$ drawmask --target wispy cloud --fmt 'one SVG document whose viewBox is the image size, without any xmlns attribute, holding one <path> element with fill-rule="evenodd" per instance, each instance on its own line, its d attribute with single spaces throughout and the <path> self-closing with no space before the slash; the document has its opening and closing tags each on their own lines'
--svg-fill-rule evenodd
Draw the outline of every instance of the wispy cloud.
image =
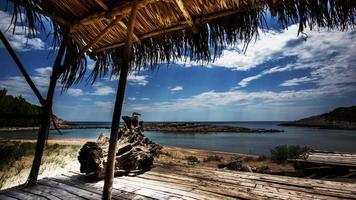
<svg viewBox="0 0 356 200">
<path fill-rule="evenodd" d="M 33 92 L 32 91 L 23 77 L 24 76 L 11 76 L 7 77 L 3 78 L 5 79 L 0 80 L 0 87 L 5 88 L 7 88 L 10 94 L 15 95 L 22 95 L 26 97 L 32 96 Z M 31 77 L 35 84 L 39 90 L 42 93 L 46 91 L 50 80 L 50 76 L 52 69 L 51 67 L 41 67 L 43 68 L 39 68 L 35 69 L 35 72 Z"/>
<path fill-rule="evenodd" d="M 145 86 L 149 83 L 147 79 L 149 77 L 145 75 L 140 75 L 130 74 L 127 79 L 129 83 L 129 84 L 134 85 Z"/>
<path fill-rule="evenodd" d="M 110 86 L 104 84 L 100 82 L 98 82 L 94 84 L 93 85 L 94 92 L 89 92 L 86 94 L 91 95 L 104 96 L 112 94 L 116 93 L 115 92 L 114 88 L 113 88 Z"/>
<path fill-rule="evenodd" d="M 295 78 L 291 79 L 286 81 L 279 85 L 282 86 L 295 86 L 299 85 L 303 83 L 308 83 L 313 82 L 317 79 L 316 78 L 312 78 L 304 76 L 305 77 Z"/>
<path fill-rule="evenodd" d="M 310 74 L 306 76 L 291 79 L 279 84 L 282 86 L 294 86 L 312 82 L 318 85 L 322 85 L 346 83 L 350 83 L 355 82 L 356 78 L 356 52 L 356 43 L 355 45 L 356 36 L 355 31 L 351 32 L 343 32 L 327 30 L 322 29 L 318 31 L 305 31 L 308 36 L 306 41 L 295 39 L 291 39 L 286 42 L 279 53 L 273 52 L 272 51 L 273 59 L 289 57 L 295 57 L 294 61 L 283 66 L 274 67 L 263 71 L 253 76 L 242 79 L 238 84 L 241 87 L 245 87 L 253 81 L 263 77 L 269 74 L 288 71 L 306 69 L 310 70 Z M 293 31 L 297 29 L 296 25 L 289 26 L 289 31 Z M 284 39 L 285 32 L 280 34 Z"/>
<path fill-rule="evenodd" d="M 94 101 L 94 103 L 97 107 L 108 110 L 112 110 L 114 106 L 114 103 L 111 101 Z"/>
<path fill-rule="evenodd" d="M 84 94 L 83 90 L 78 88 L 70 88 L 65 92 L 71 96 L 83 96 Z"/>
<path fill-rule="evenodd" d="M 169 90 L 172 92 L 170 93 L 175 93 L 181 91 L 183 91 L 185 89 L 181 86 L 176 86 L 172 87 L 169 87 Z"/>
<path fill-rule="evenodd" d="M 211 67 L 223 67 L 241 71 L 246 71 L 256 67 L 256 66 L 265 62 L 269 60 L 278 58 L 278 54 L 282 53 L 285 46 L 292 41 L 298 41 L 302 39 L 297 37 L 298 30 L 296 26 L 291 26 L 286 31 L 279 32 L 272 30 L 265 32 L 260 35 L 259 39 L 254 42 L 251 42 L 248 49 L 247 49 L 246 53 L 242 52 L 242 47 L 231 48 L 223 51 L 223 54 L 212 63 L 206 66 Z M 200 63 L 196 63 L 188 60 L 187 58 L 187 62 L 178 62 L 181 64 L 185 63 L 186 66 L 200 65 Z"/>
<path fill-rule="evenodd" d="M 41 50 L 43 50 L 45 46 L 45 43 L 39 38 L 28 38 L 26 34 L 28 32 L 27 27 L 19 25 L 15 30 L 15 34 L 12 33 L 12 24 L 10 27 L 11 21 L 11 16 L 7 13 L 3 11 L 0 10 L 0 30 L 4 33 L 12 47 L 17 51 Z M 24 16 L 20 16 L 24 19 L 26 17 Z M 1 49 L 2 45 L 0 45 Z"/>
<path fill-rule="evenodd" d="M 270 91 L 249 92 L 242 90 L 236 90 L 224 92 L 218 92 L 212 91 L 204 92 L 188 98 L 183 98 L 169 101 L 157 102 L 150 104 L 135 105 L 135 110 L 152 111 L 159 111 L 164 112 L 184 110 L 196 110 L 232 108 L 242 106 L 272 105 L 288 105 L 292 103 L 297 103 L 302 101 L 306 101 L 324 97 L 335 94 L 341 95 L 356 91 L 356 87 L 352 86 L 337 85 L 333 86 L 324 86 L 312 89 L 296 90 L 287 90 L 278 92 Z"/>
<path fill-rule="evenodd" d="M 137 100 L 136 99 L 136 97 L 128 97 L 127 99 L 131 101 Z"/>
</svg>

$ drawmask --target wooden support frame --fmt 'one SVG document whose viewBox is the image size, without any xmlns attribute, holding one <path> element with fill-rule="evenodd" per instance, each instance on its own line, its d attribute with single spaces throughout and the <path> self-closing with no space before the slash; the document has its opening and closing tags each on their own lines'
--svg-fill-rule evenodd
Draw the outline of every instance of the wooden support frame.
<svg viewBox="0 0 356 200">
<path fill-rule="evenodd" d="M 60 74 L 60 69 L 63 57 L 64 57 L 66 47 L 67 37 L 68 31 L 64 37 L 62 41 L 55 60 L 52 71 L 52 74 L 50 78 L 50 82 L 48 87 L 46 100 L 42 110 L 43 110 L 40 127 L 37 140 L 35 153 L 30 172 L 26 185 L 31 186 L 36 185 L 38 176 L 42 158 L 45 146 L 46 141 L 48 137 L 48 133 L 50 126 L 50 120 L 52 113 L 53 100 L 57 82 Z"/>
<path fill-rule="evenodd" d="M 141 41 L 138 36 L 134 33 L 132 33 L 132 37 L 135 42 L 139 44 L 141 44 Z M 128 29 L 128 28 L 125 23 L 124 23 L 121 21 L 119 21 L 118 24 L 123 28 L 126 30 Z"/>
<path fill-rule="evenodd" d="M 98 42 L 108 33 L 109 33 L 112 28 L 120 22 L 122 18 L 120 17 L 115 19 L 103 30 L 88 44 L 81 50 L 79 54 L 78 54 L 76 59 L 78 59 L 82 57 L 90 48 Z"/>
<path fill-rule="evenodd" d="M 138 5 L 136 0 L 131 2 L 132 6 L 131 13 L 129 19 L 129 23 L 127 31 L 127 36 L 125 45 L 125 49 L 123 57 L 123 61 L 121 65 L 119 81 L 116 97 L 113 115 L 111 130 L 109 145 L 108 158 L 106 164 L 104 184 L 102 200 L 107 200 L 111 199 L 112 195 L 113 184 L 115 164 L 115 160 L 117 144 L 118 139 L 121 137 L 121 133 L 119 129 L 121 115 L 124 99 L 126 86 L 129 67 L 129 63 L 132 49 L 133 37 L 133 32 L 135 25 L 137 12 L 138 10 Z"/>
<path fill-rule="evenodd" d="M 190 25 L 192 28 L 193 24 L 193 20 L 188 11 L 184 5 L 184 2 L 181 0 L 175 0 L 175 2 L 179 8 L 185 18 L 189 27 Z"/>
<path fill-rule="evenodd" d="M 254 9 L 261 7 L 261 5 L 255 5 L 244 9 L 234 10 L 230 10 L 218 12 L 204 16 L 195 19 L 195 21 L 199 21 L 199 23 L 206 23 L 212 20 L 222 17 L 224 17 L 236 14 L 243 12 L 246 12 L 247 10 Z M 139 37 L 140 42 L 141 41 L 148 38 L 157 36 L 163 34 L 180 30 L 184 29 L 191 28 L 190 23 L 189 25 L 187 21 L 182 21 L 184 22 L 180 22 L 175 25 L 161 30 L 155 31 L 141 35 L 141 37 Z M 110 49 L 120 47 L 125 45 L 125 42 L 120 42 L 109 45 L 96 49 L 92 52 L 97 53 Z M 193 23 L 194 25 L 194 20 Z"/>
<path fill-rule="evenodd" d="M 2 32 L 1 30 L 0 32 L 0 38 L 4 45 L 7 50 L 17 65 L 20 70 L 26 81 L 29 85 L 38 99 L 41 105 L 44 106 L 45 104 L 45 100 L 42 96 L 38 89 L 32 80 L 30 76 L 27 72 L 23 65 L 17 56 L 15 52 L 6 38 Z"/>
<path fill-rule="evenodd" d="M 96 23 L 102 20 L 109 19 L 115 17 L 122 16 L 126 16 L 131 12 L 131 8 L 130 3 L 127 3 L 123 5 L 115 8 L 111 10 L 107 10 L 95 13 L 75 22 L 71 25 L 71 32 L 74 32 L 79 28 L 84 25 L 88 25 Z M 168 2 L 173 0 L 139 0 L 137 3 L 137 9 L 143 8 L 149 4 L 155 3 L 160 1 L 164 2 L 164 1 Z"/>
<path fill-rule="evenodd" d="M 95 1 L 102 9 L 106 11 L 110 9 L 109 8 L 103 1 L 104 0 L 95 0 Z"/>
</svg>

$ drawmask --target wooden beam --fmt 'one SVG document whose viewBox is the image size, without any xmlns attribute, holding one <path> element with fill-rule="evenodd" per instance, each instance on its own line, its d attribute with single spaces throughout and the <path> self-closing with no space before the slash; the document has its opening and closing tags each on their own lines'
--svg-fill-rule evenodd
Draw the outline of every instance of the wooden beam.
<svg viewBox="0 0 356 200">
<path fill-rule="evenodd" d="M 193 26 L 193 22 L 192 18 L 189 13 L 185 6 L 184 7 L 184 2 L 181 0 L 175 0 L 175 2 L 179 8 L 186 20 L 188 25 L 192 27 Z"/>
<path fill-rule="evenodd" d="M 95 1 L 102 9 L 106 11 L 110 9 L 109 8 L 105 3 L 105 2 L 102 1 L 104 0 L 95 0 Z"/>
<path fill-rule="evenodd" d="M 132 37 L 135 42 L 139 44 L 141 44 L 141 42 L 138 36 L 134 33 L 132 33 Z M 118 23 L 120 26 L 126 30 L 128 29 L 128 28 L 125 23 L 124 23 L 121 21 L 118 22 Z"/>
<path fill-rule="evenodd" d="M 103 30 L 88 44 L 83 48 L 77 56 L 77 59 L 81 58 L 85 53 L 86 52 L 94 45 L 102 39 L 112 28 L 120 22 L 122 18 L 120 17 L 119 17 L 115 19 Z"/>
<path fill-rule="evenodd" d="M 17 56 L 15 52 L 6 38 L 0 30 L 0 38 L 5 47 L 17 65 L 20 70 L 26 81 L 29 85 L 32 90 L 38 99 L 40 103 L 42 106 L 43 108 L 45 105 L 45 100 L 32 80 L 30 76 L 27 72 L 23 65 Z"/>
<path fill-rule="evenodd" d="M 115 160 L 117 144 L 118 139 L 121 137 L 121 132 L 119 131 L 120 121 L 124 99 L 126 86 L 129 67 L 129 63 L 131 55 L 133 39 L 133 33 L 135 25 L 137 12 L 138 10 L 137 1 L 131 1 L 132 6 L 131 13 L 129 18 L 129 22 L 127 30 L 127 34 L 124 53 L 122 62 L 120 70 L 120 74 L 119 83 L 117 91 L 114 109 L 112 123 L 109 145 L 108 157 L 106 165 L 104 184 L 102 200 L 110 200 L 112 196 L 113 184 L 115 164 Z"/>
<path fill-rule="evenodd" d="M 189 27 L 186 22 L 183 22 L 183 23 L 159 31 L 155 31 L 150 33 L 144 34 L 145 35 L 141 36 L 140 41 L 144 39 L 146 39 L 155 36 L 165 33 L 171 32 L 183 29 Z M 125 45 L 125 42 L 120 42 L 116 43 L 99 48 L 94 50 L 94 53 L 96 53 L 104 51 L 108 49 L 110 49 L 120 47 Z"/>
<path fill-rule="evenodd" d="M 114 17 L 121 16 L 126 17 L 131 11 L 130 1 L 121 6 L 116 7 L 111 10 L 98 12 L 87 16 L 82 19 L 77 21 L 72 24 L 72 28 L 71 32 L 73 32 L 77 31 L 80 27 L 84 25 L 88 25 L 96 23 L 109 18 L 109 19 Z M 138 10 L 148 5 L 149 4 L 155 3 L 160 1 L 164 2 L 168 2 L 172 0 L 139 0 L 137 4 Z"/>
<path fill-rule="evenodd" d="M 262 6 L 264 5 L 255 5 L 257 6 L 253 6 L 243 9 L 239 9 L 222 11 L 211 14 L 206 15 L 199 18 L 196 18 L 196 21 L 198 21 L 201 23 L 206 23 L 210 21 L 215 19 L 232 15 L 247 11 L 248 10 L 257 8 Z M 148 38 L 157 36 L 163 34 L 176 31 L 183 29 L 190 28 L 191 26 L 186 22 L 188 21 L 184 21 L 177 24 L 171 27 L 164 29 L 144 34 L 139 37 L 140 41 L 141 41 Z M 96 53 L 104 51 L 108 49 L 124 46 L 125 42 L 119 42 L 117 43 L 116 43 L 95 49 L 93 52 Z"/>
</svg>

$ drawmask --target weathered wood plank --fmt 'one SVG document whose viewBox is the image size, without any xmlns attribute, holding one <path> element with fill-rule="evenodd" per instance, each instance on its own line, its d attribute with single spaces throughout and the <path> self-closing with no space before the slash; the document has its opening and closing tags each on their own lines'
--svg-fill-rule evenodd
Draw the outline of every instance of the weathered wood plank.
<svg viewBox="0 0 356 200">
<path fill-rule="evenodd" d="M 85 182 L 85 176 L 82 176 L 82 178 L 79 178 L 78 174 L 74 175 L 71 173 L 69 174 L 65 174 L 56 178 L 63 181 L 67 184 L 74 184 L 84 189 L 92 191 L 93 192 L 97 191 L 96 192 L 101 195 L 102 193 L 102 186 L 97 183 L 91 183 Z M 156 199 L 149 196 L 145 196 L 122 190 L 115 188 L 113 190 L 113 199 L 125 200 L 125 199 L 129 200 L 130 199 L 136 199 L 149 200 Z"/>
<path fill-rule="evenodd" d="M 6 195 L 10 197 L 12 197 L 18 199 L 23 199 L 40 200 L 48 200 L 45 198 L 40 196 L 25 192 L 26 191 L 22 191 L 18 189 L 14 188 L 15 189 L 8 189 L 10 190 L 6 191 Z"/>
<path fill-rule="evenodd" d="M 74 194 L 85 199 L 100 199 L 101 197 L 102 196 L 95 193 L 84 190 L 80 188 L 76 187 L 66 184 L 61 183 L 51 179 L 43 179 L 39 181 L 40 184 L 49 186 L 50 187 L 58 188 L 68 192 L 72 194 Z"/>
<path fill-rule="evenodd" d="M 174 168 L 175 174 L 179 173 L 183 175 L 187 175 L 194 172 L 196 177 L 196 178 L 217 177 L 218 180 L 214 181 L 225 180 L 230 181 L 236 179 L 248 179 L 256 181 L 260 181 L 265 182 L 269 184 L 275 184 L 275 186 L 293 186 L 297 188 L 302 188 L 309 189 L 309 193 L 313 193 L 332 196 L 337 196 L 347 198 L 355 197 L 355 184 L 353 184 L 326 182 L 327 183 L 332 185 L 325 185 L 325 181 L 321 181 L 321 183 L 314 185 L 310 184 L 310 182 L 314 183 L 316 182 L 320 182 L 320 180 L 312 180 L 300 179 L 288 177 L 275 176 L 267 175 L 264 177 L 258 177 L 262 174 L 256 174 L 236 172 L 221 172 L 218 170 L 209 170 L 211 169 L 205 171 L 201 168 L 197 169 L 192 168 L 183 170 L 179 168 Z M 330 191 L 331 193 L 324 194 L 326 190 L 327 192 L 327 188 L 332 188 L 337 191 Z M 326 188 L 321 191 L 316 191 L 320 188 Z M 162 173 L 162 170 L 156 170 L 160 173 Z M 302 183 L 298 182 L 302 180 L 304 181 Z M 342 188 L 346 185 L 346 189 Z M 263 173 L 262 176 L 265 176 Z M 297 183 L 294 182 L 297 180 Z"/>
<path fill-rule="evenodd" d="M 4 194 L 0 194 L 0 199 L 3 200 L 18 200 L 18 199 L 8 196 L 7 196 Z"/>
<path fill-rule="evenodd" d="M 20 189 L 29 193 L 35 194 L 39 196 L 41 196 L 48 199 L 55 200 L 62 200 L 63 197 L 61 196 L 56 196 L 51 193 L 52 189 L 51 187 L 47 187 L 42 185 L 34 185 L 36 186 L 25 188 Z"/>
</svg>

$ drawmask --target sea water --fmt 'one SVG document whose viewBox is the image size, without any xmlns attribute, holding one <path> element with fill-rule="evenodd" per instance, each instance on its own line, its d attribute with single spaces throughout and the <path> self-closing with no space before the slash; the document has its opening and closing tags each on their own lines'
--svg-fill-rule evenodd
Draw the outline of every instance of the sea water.
<svg viewBox="0 0 356 200">
<path fill-rule="evenodd" d="M 285 132 L 273 133 L 205 133 L 164 133 L 152 131 L 145 131 L 145 135 L 153 141 L 163 145 L 210 150 L 233 152 L 252 154 L 263 154 L 268 155 L 271 149 L 279 145 L 297 145 L 306 146 L 320 150 L 324 150 L 346 152 L 352 152 L 356 153 L 356 130 L 341 130 L 325 129 L 305 127 L 277 126 L 282 122 L 203 122 L 208 124 L 219 125 L 240 126 L 250 128 L 281 129 Z M 50 131 L 49 138 L 54 139 L 68 139 L 72 138 L 79 139 L 96 139 L 101 132 L 109 136 L 111 130 L 102 128 L 94 128 L 92 129 L 82 129 L 62 130 L 62 135 L 55 131 Z M 20 132 L 0 132 L 0 137 L 23 138 L 29 138 L 33 139 L 37 138 L 37 131 L 22 131 Z M 110 123 L 86 122 L 86 126 L 92 124 L 96 127 L 101 126 L 106 126 Z"/>
</svg>

